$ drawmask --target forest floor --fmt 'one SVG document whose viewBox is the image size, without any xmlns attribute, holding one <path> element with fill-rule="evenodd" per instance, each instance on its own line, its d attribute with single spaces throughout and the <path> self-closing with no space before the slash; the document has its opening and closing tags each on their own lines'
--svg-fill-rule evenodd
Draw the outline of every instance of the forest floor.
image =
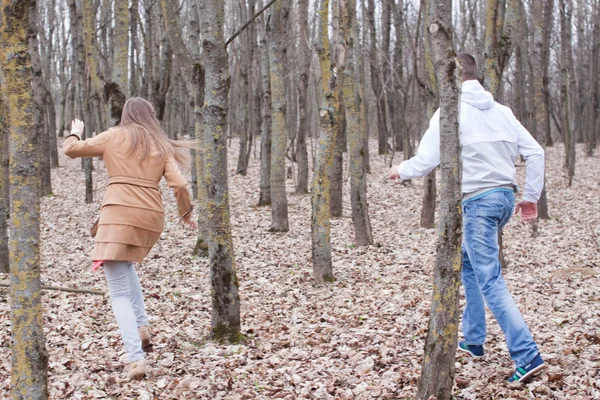
<svg viewBox="0 0 600 400">
<path fill-rule="evenodd" d="M 211 313 L 208 260 L 191 256 L 195 235 L 178 224 L 173 196 L 162 182 L 167 218 L 164 235 L 138 270 L 144 289 L 155 349 L 147 355 L 152 372 L 144 382 L 125 382 L 125 356 L 108 297 L 48 291 L 43 298 L 51 399 L 89 399 L 414 399 L 419 376 L 430 303 L 432 273 L 435 257 L 436 231 L 419 228 L 423 180 L 416 180 L 408 187 L 387 180 L 383 156 L 372 156 L 368 188 L 370 212 L 376 246 L 354 248 L 348 181 L 346 179 L 343 218 L 332 222 L 334 283 L 315 287 L 311 276 L 310 197 L 293 195 L 294 179 L 288 179 L 290 232 L 269 234 L 270 208 L 256 208 L 259 192 L 259 159 L 252 158 L 248 176 L 234 176 L 237 152 L 236 141 L 229 152 L 231 215 L 236 262 L 240 284 L 242 329 L 248 340 L 244 344 L 227 346 L 208 341 Z M 456 399 L 600 399 L 600 158 L 578 157 L 573 187 L 567 187 L 563 167 L 563 149 L 559 146 L 548 150 L 547 180 L 550 220 L 539 222 L 539 237 L 531 239 L 531 227 L 514 217 L 505 230 L 507 268 L 504 276 L 549 366 L 543 376 L 520 388 L 510 388 L 505 381 L 514 371 L 501 330 L 489 313 L 485 359 L 475 361 L 460 353 L 456 355 Z M 54 196 L 42 199 L 42 281 L 48 285 L 107 290 L 102 271 L 92 272 L 90 258 L 93 243 L 88 231 L 99 211 L 99 199 L 92 205 L 84 204 L 84 183 L 79 160 L 60 159 L 61 167 L 53 171 Z M 3 288 L 0 293 L 0 399 L 10 398 L 10 330 L 8 293 Z M 97 161 L 96 200 L 103 197 L 107 174 Z M 524 183 L 524 165 L 518 163 L 519 182 Z"/>
</svg>

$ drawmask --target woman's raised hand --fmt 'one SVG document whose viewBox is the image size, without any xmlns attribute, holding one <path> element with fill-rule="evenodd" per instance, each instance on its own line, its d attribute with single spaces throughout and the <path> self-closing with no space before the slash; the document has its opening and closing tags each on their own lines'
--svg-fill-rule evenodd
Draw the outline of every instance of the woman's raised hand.
<svg viewBox="0 0 600 400">
<path fill-rule="evenodd" d="M 76 119 L 72 121 L 72 125 L 71 132 L 73 134 L 79 135 L 82 135 L 84 131 L 84 122 L 78 119 Z"/>
</svg>

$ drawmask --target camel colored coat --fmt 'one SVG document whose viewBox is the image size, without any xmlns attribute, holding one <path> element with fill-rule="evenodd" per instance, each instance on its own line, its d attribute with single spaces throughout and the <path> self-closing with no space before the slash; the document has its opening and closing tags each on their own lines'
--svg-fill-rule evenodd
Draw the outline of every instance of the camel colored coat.
<svg viewBox="0 0 600 400">
<path fill-rule="evenodd" d="M 159 239 L 164 227 L 164 216 L 162 196 L 158 185 L 163 175 L 175 194 L 179 213 L 187 223 L 191 215 L 192 206 L 187 185 L 174 159 L 159 163 L 156 157 L 151 156 L 142 162 L 133 154 L 129 154 L 130 145 L 127 130 L 117 127 L 82 142 L 77 135 L 71 135 L 65 140 L 63 148 L 65 154 L 71 158 L 82 157 L 102 157 L 110 178 L 101 209 L 98 230 L 96 234 L 93 261 L 106 260 L 117 260 L 141 263 L 151 249 Z"/>
</svg>

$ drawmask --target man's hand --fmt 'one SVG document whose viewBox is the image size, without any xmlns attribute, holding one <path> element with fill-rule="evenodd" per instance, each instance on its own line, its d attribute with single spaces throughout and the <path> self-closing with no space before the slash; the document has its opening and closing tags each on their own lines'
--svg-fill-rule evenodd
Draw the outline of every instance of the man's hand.
<svg viewBox="0 0 600 400">
<path fill-rule="evenodd" d="M 71 133 L 76 135 L 80 136 L 83 134 L 84 130 L 84 122 L 80 120 L 76 119 L 72 121 L 72 124 Z"/>
<path fill-rule="evenodd" d="M 401 178 L 398 171 L 398 166 L 392 166 L 388 174 L 388 178 L 392 180 L 394 180 L 401 179 Z"/>
<path fill-rule="evenodd" d="M 521 212 L 521 220 L 524 222 L 536 219 L 538 215 L 537 208 L 537 203 L 527 202 L 529 201 L 522 200 L 516 205 L 515 212 L 515 216 Z"/>
</svg>

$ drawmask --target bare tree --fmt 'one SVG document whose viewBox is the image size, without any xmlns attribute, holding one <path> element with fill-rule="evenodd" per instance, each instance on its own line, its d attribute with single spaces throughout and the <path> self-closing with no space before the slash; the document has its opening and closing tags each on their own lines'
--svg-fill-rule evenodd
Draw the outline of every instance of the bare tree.
<svg viewBox="0 0 600 400">
<path fill-rule="evenodd" d="M 571 0 L 559 0 L 561 46 L 560 59 L 560 118 L 566 153 L 565 162 L 567 172 L 568 184 L 571 186 L 575 171 L 575 149 L 576 141 L 571 127 L 570 96 L 572 56 L 571 41 L 571 26 L 572 4 Z"/>
<path fill-rule="evenodd" d="M 260 59 L 261 83 L 263 92 L 261 142 L 261 175 L 259 206 L 264 206 L 271 205 L 271 163 L 272 141 L 272 109 L 270 69 L 269 52 L 265 25 L 265 21 L 261 21 L 259 29 L 259 49 L 261 54 Z"/>
<path fill-rule="evenodd" d="M 461 209 L 461 190 L 462 168 L 460 153 L 458 114 L 460 95 L 460 66 L 454 50 L 452 20 L 452 0 L 431 0 L 434 11 L 428 25 L 435 62 L 435 67 L 439 85 L 440 103 L 440 115 L 439 128 L 440 132 L 441 176 L 441 183 L 445 190 L 441 193 L 440 210 L 440 227 L 438 235 L 437 256 L 434 270 L 433 291 L 427 338 L 425 344 L 423 365 L 418 387 L 418 398 L 423 399 L 435 398 L 440 400 L 451 399 L 455 369 L 455 355 L 457 344 L 457 332 L 459 321 L 459 312 L 460 276 L 462 257 L 461 248 L 462 226 Z"/>
<path fill-rule="evenodd" d="M 349 35 L 349 6 L 345 0 L 337 0 L 336 8 L 339 12 L 339 33 L 334 54 L 332 54 L 327 27 L 329 0 L 324 0 L 321 4 L 320 12 L 319 32 L 317 49 L 321 71 L 322 97 L 323 101 L 320 112 L 320 128 L 318 146 L 317 160 L 313 178 L 312 193 L 312 221 L 311 225 L 313 270 L 313 276 L 317 284 L 334 280 L 331 260 L 330 219 L 330 181 L 327 170 L 332 166 L 335 141 L 335 134 L 337 115 L 340 109 L 339 102 L 342 95 L 343 80 L 347 43 Z"/>
<path fill-rule="evenodd" d="M 361 122 L 364 110 L 357 77 L 359 72 L 357 68 L 355 45 L 359 42 L 356 15 L 356 0 L 347 0 L 348 14 L 347 20 L 349 37 L 346 53 L 347 63 L 344 68 L 343 87 L 343 95 L 346 106 L 348 129 L 348 138 L 350 162 L 350 177 L 352 214 L 356 246 L 366 246 L 373 243 L 373 237 L 369 215 L 367 199 L 366 180 L 366 169 L 364 157 L 366 132 Z"/>
<path fill-rule="evenodd" d="M 10 208 L 9 199 L 9 154 L 8 135 L 7 116 L 3 100 L 2 79 L 0 73 L 0 273 L 9 273 L 9 267 L 8 230 L 8 216 Z"/>
<path fill-rule="evenodd" d="M 285 120 L 286 106 L 284 78 L 286 65 L 288 40 L 287 35 L 287 22 L 290 6 L 290 0 L 277 0 L 271 9 L 271 13 L 267 25 L 267 34 L 269 42 L 269 61 L 271 70 L 270 75 L 272 114 L 272 142 L 270 179 L 271 193 L 271 212 L 272 216 L 271 231 L 276 232 L 285 232 L 289 231 L 288 212 L 288 205 L 286 193 L 286 173 L 285 169 L 287 137 Z"/>
<path fill-rule="evenodd" d="M 227 167 L 227 101 L 229 89 L 228 59 L 223 36 L 224 12 L 224 0 L 208 0 L 199 3 L 199 13 L 201 20 L 202 42 L 205 64 L 205 105 L 203 110 L 205 143 L 205 175 L 207 194 L 209 263 L 211 271 L 212 307 L 211 330 L 215 340 L 236 343 L 243 339 L 240 330 L 240 310 L 239 285 L 235 265 L 229 213 L 229 197 Z"/>
<path fill-rule="evenodd" d="M 1 19 L 0 55 L 3 87 L 10 81 L 10 90 L 3 91 L 7 109 L 6 123 L 9 131 L 10 167 L 10 238 L 9 242 L 10 266 L 10 297 L 12 356 L 11 387 L 13 399 L 48 399 L 48 381 L 47 377 L 48 357 L 45 345 L 42 312 L 39 247 L 40 239 L 39 219 L 40 213 L 40 147 L 39 114 L 33 99 L 31 58 L 29 46 L 31 37 L 37 34 L 36 0 L 2 0 L 0 15 Z"/>
</svg>

